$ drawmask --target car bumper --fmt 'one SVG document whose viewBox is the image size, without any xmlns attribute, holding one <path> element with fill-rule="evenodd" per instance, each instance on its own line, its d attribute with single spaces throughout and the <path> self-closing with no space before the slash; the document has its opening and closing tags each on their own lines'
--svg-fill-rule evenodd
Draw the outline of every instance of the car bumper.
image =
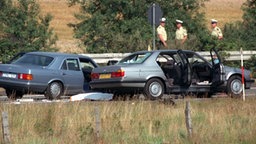
<svg viewBox="0 0 256 144">
<path fill-rule="evenodd" d="M 8 81 L 0 79 L 0 87 L 3 87 L 5 89 L 9 89 L 21 91 L 28 92 L 36 92 L 40 93 L 44 92 L 47 87 L 47 83 L 46 85 L 42 84 L 34 83 L 30 81 L 22 81 L 8 80 Z"/>
<path fill-rule="evenodd" d="M 144 88 L 145 84 L 145 82 L 110 82 L 112 83 L 108 82 L 90 82 L 90 87 L 93 89 L 106 89 L 121 88 Z"/>
</svg>

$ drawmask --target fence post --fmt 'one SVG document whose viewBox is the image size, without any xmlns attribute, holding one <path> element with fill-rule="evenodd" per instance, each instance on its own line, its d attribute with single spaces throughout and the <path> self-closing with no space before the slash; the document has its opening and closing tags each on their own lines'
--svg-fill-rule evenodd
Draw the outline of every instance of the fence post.
<svg viewBox="0 0 256 144">
<path fill-rule="evenodd" d="M 4 143 L 6 144 L 10 144 L 10 135 L 9 131 L 8 118 L 8 113 L 6 112 L 2 112 L 2 127 L 3 135 Z"/>
<path fill-rule="evenodd" d="M 96 135 L 98 139 L 100 136 L 100 117 L 99 108 L 97 107 L 95 107 L 95 117 L 96 129 L 95 127 L 96 131 Z"/>
<path fill-rule="evenodd" d="M 241 46 L 240 50 L 241 56 L 241 64 L 242 78 L 242 87 L 243 93 L 242 98 L 244 102 L 245 100 L 245 90 L 244 77 L 244 69 L 243 58 L 244 60 L 243 54 L 243 50 Z"/>
<path fill-rule="evenodd" d="M 188 133 L 189 138 L 193 137 L 192 136 L 192 122 L 190 112 L 191 112 L 190 107 L 190 102 L 188 101 L 186 101 L 185 115 L 186 121 L 186 126 Z"/>
</svg>

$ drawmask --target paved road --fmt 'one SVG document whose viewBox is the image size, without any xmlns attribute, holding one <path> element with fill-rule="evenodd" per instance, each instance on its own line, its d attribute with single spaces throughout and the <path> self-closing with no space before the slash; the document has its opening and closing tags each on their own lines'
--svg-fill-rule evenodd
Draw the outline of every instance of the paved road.
<svg viewBox="0 0 256 144">
<path fill-rule="evenodd" d="M 28 102 L 34 101 L 38 101 L 51 102 L 47 100 L 46 100 L 44 96 L 42 95 L 24 95 L 21 101 Z M 245 93 L 246 93 L 246 96 L 256 96 L 256 87 L 252 87 L 251 89 L 247 89 Z M 5 101 L 9 101 L 3 89 L 0 88 L 0 101 L 4 102 Z M 226 97 L 228 96 L 224 93 L 219 93 L 215 95 L 212 96 L 215 97 Z M 69 101 L 69 97 L 67 96 L 63 96 L 61 100 L 57 100 L 54 102 L 63 101 Z"/>
</svg>

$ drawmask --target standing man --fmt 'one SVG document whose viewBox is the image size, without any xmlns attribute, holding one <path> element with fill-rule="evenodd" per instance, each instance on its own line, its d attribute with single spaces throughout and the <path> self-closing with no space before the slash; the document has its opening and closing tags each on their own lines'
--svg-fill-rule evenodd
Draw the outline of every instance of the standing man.
<svg viewBox="0 0 256 144">
<path fill-rule="evenodd" d="M 212 32 L 211 35 L 216 38 L 220 40 L 224 37 L 223 36 L 221 29 L 217 26 L 218 21 L 214 19 L 211 19 Z"/>
<path fill-rule="evenodd" d="M 165 26 L 166 18 L 161 18 L 160 20 L 160 24 L 157 28 L 157 33 L 158 37 L 159 41 L 158 39 L 157 49 L 160 49 L 167 48 L 167 42 L 166 44 L 167 38 L 167 33 L 165 29 Z"/>
<path fill-rule="evenodd" d="M 176 20 L 176 26 L 177 30 L 176 28 L 175 38 L 175 42 L 177 49 L 184 49 L 184 44 L 187 39 L 187 31 L 184 27 L 183 29 L 182 23 L 183 25 L 183 21 L 179 20 Z"/>
</svg>

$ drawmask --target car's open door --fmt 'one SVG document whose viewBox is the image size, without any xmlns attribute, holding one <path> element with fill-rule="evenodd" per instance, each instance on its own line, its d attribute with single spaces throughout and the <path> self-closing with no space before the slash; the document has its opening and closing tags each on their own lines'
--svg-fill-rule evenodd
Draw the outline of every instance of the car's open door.
<svg viewBox="0 0 256 144">
<path fill-rule="evenodd" d="M 224 64 L 223 66 L 222 61 L 217 51 L 213 48 L 210 51 L 211 58 L 212 64 L 212 85 L 215 86 L 221 84 L 225 81 L 225 77 Z"/>
<path fill-rule="evenodd" d="M 191 68 L 190 64 L 186 55 L 182 50 L 178 50 L 177 52 L 181 59 L 182 64 L 181 77 L 181 86 L 190 86 L 191 82 Z"/>
</svg>

